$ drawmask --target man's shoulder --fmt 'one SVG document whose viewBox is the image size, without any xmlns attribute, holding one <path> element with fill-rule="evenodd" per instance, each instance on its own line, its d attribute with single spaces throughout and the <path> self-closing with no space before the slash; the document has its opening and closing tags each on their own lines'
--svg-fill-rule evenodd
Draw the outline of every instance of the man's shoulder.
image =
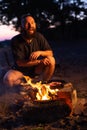
<svg viewBox="0 0 87 130">
<path fill-rule="evenodd" d="M 38 32 L 36 32 L 35 37 L 38 38 L 43 38 L 44 37 L 42 33 Z"/>
<path fill-rule="evenodd" d="M 21 34 L 18 34 L 14 36 L 14 38 L 13 36 L 11 40 L 14 41 L 12 40 L 16 40 L 20 38 L 21 36 Z"/>
<path fill-rule="evenodd" d="M 38 43 L 42 43 L 47 42 L 47 41 L 43 34 L 39 32 L 37 32 L 35 36 L 36 40 L 37 38 Z"/>
</svg>

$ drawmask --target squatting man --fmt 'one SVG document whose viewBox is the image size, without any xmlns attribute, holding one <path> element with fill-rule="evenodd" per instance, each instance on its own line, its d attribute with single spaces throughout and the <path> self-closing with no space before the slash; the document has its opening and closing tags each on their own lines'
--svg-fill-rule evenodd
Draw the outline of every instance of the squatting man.
<svg viewBox="0 0 87 130">
<path fill-rule="evenodd" d="M 20 84 L 21 80 L 20 79 L 25 75 L 31 77 L 32 79 L 36 77 L 34 76 L 38 76 L 38 79 L 42 81 L 43 82 L 47 81 L 46 82 L 50 80 L 54 72 L 55 68 L 55 59 L 53 55 L 53 52 L 48 42 L 44 36 L 39 32 L 37 30 L 35 19 L 30 15 L 23 15 L 21 19 L 21 29 L 20 34 L 19 34 L 15 36 L 11 39 L 11 43 L 12 53 L 14 58 L 15 64 L 13 68 L 7 72 L 6 73 L 3 78 L 4 83 L 8 85 L 9 86 L 14 86 Z"/>
</svg>

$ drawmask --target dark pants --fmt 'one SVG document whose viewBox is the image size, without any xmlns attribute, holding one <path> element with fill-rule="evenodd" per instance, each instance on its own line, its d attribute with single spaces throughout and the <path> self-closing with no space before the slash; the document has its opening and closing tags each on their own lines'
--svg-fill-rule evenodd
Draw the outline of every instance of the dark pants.
<svg viewBox="0 0 87 130">
<path fill-rule="evenodd" d="M 15 67 L 12 69 L 17 70 L 21 72 L 26 76 L 31 76 L 29 77 L 34 78 L 37 74 L 35 72 L 35 67 Z"/>
</svg>

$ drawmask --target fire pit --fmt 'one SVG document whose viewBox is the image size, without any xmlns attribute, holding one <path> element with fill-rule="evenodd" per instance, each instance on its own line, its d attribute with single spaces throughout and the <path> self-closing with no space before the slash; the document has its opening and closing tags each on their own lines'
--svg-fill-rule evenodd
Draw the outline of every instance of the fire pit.
<svg viewBox="0 0 87 130">
<path fill-rule="evenodd" d="M 71 113 L 73 108 L 72 103 L 73 87 L 71 83 L 67 83 L 62 81 L 51 81 L 47 84 L 42 84 L 41 82 L 33 83 L 32 84 L 32 80 L 25 77 L 26 81 L 25 83 L 21 83 L 22 88 L 20 92 L 20 94 L 24 97 L 23 104 L 22 108 L 18 111 L 17 116 L 18 116 L 25 120 L 23 121 L 34 122 L 49 122 L 54 121 L 65 116 L 67 116 Z M 16 103 L 20 104 L 20 101 Z"/>
</svg>

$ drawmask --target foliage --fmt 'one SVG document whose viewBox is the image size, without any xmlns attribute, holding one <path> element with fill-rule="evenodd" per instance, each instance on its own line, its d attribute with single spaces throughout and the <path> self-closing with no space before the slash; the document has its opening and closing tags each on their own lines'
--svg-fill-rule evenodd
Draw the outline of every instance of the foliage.
<svg viewBox="0 0 87 130">
<path fill-rule="evenodd" d="M 61 31 L 64 31 L 64 27 L 68 25 L 67 24 L 73 23 L 73 24 L 78 21 L 83 21 L 81 20 L 87 21 L 87 9 L 85 8 L 85 4 L 87 4 L 87 3 L 81 2 L 81 0 L 0 0 L 0 22 L 3 24 L 13 24 L 16 28 L 18 30 L 20 26 L 20 19 L 23 14 L 29 13 L 35 17 L 37 24 L 38 29 L 44 32 L 45 32 L 45 30 L 49 28 L 52 29 L 57 29 L 57 31 L 61 29 Z M 61 27 L 59 27 L 60 25 Z"/>
<path fill-rule="evenodd" d="M 86 9 L 84 9 L 84 3 L 79 0 L 73 0 L 72 4 L 71 1 L 72 0 L 57 0 L 59 1 L 53 0 L 43 0 L 45 1 L 37 0 L 1 0 L 0 3 L 1 20 L 2 23 L 5 24 L 9 24 L 11 20 L 13 24 L 19 24 L 15 22 L 14 18 L 16 17 L 18 22 L 18 20 L 22 14 L 29 13 L 30 13 L 35 16 L 37 20 L 39 19 L 41 21 L 47 19 L 47 18 L 51 20 L 52 22 L 56 20 L 65 21 L 66 19 L 70 19 L 71 15 L 70 17 L 71 11 L 76 14 L 74 15 L 80 14 L 81 11 L 84 11 L 87 15 Z M 74 17 L 71 18 L 74 19 Z"/>
</svg>

